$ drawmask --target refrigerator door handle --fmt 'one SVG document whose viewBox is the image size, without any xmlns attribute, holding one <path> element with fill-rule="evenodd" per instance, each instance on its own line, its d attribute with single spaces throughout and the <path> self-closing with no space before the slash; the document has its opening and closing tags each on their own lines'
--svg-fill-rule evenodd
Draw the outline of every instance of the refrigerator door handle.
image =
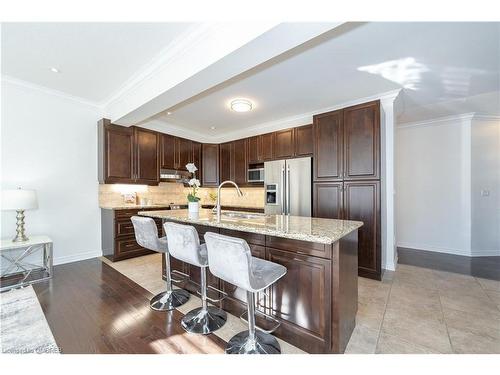
<svg viewBox="0 0 500 375">
<path fill-rule="evenodd" d="M 286 185 L 285 184 L 285 169 L 283 165 L 281 172 L 281 184 L 280 188 L 281 208 L 281 215 L 286 214 L 285 199 L 285 194 L 284 190 Z"/>
<path fill-rule="evenodd" d="M 287 165 L 287 184 L 286 182 L 287 190 L 287 194 L 286 211 L 287 215 L 290 215 L 290 176 L 290 167 L 291 166 Z"/>
</svg>

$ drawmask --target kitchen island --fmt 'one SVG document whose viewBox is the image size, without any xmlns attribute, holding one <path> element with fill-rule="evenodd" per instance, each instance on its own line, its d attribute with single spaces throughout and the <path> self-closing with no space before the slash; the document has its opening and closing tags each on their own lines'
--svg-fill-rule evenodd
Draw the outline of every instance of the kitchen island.
<svg viewBox="0 0 500 375">
<path fill-rule="evenodd" d="M 201 209 L 198 214 L 191 214 L 186 210 L 171 210 L 142 211 L 140 215 L 193 225 L 197 230 L 202 242 L 205 232 L 214 232 L 245 239 L 249 245 L 254 256 L 280 264 L 287 268 L 287 274 L 281 279 L 258 296 L 256 309 L 279 320 L 282 325 L 273 333 L 278 337 L 310 353 L 343 353 L 354 328 L 358 299 L 357 277 L 358 271 L 357 256 L 358 240 L 357 231 L 364 223 L 352 221 L 292 216 L 223 212 L 220 223 L 211 210 Z M 235 286 L 223 281 L 208 273 L 208 284 L 227 293 L 228 297 L 220 302 L 220 307 L 237 316 L 246 310 L 246 292 Z M 198 268 L 171 258 L 172 269 L 188 274 L 194 283 L 199 283 L 200 272 Z M 193 292 L 196 292 L 196 284 L 186 283 L 183 287 Z M 264 327 L 268 321 L 257 316 L 257 324 Z"/>
</svg>

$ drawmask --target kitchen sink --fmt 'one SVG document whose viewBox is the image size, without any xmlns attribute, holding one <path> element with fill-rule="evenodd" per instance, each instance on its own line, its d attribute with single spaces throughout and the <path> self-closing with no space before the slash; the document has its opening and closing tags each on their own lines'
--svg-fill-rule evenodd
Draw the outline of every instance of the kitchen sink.
<svg viewBox="0 0 500 375">
<path fill-rule="evenodd" d="M 227 212 L 222 212 L 221 215 L 224 216 L 232 218 L 243 219 L 259 219 L 268 217 L 268 215 L 260 213 L 254 213 L 234 212 L 229 212 L 225 211 Z"/>
</svg>

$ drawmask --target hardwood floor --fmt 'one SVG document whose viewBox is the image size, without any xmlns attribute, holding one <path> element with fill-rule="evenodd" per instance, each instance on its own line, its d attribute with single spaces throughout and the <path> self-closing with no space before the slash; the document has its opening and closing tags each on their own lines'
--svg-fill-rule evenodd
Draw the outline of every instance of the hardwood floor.
<svg viewBox="0 0 500 375">
<path fill-rule="evenodd" d="M 458 273 L 487 279 L 500 280 L 500 256 L 471 257 L 441 253 L 398 247 L 398 263 L 444 271 Z"/>
<path fill-rule="evenodd" d="M 177 311 L 165 312 L 156 312 L 150 309 L 149 304 L 151 293 L 98 259 L 92 259 L 54 267 L 54 275 L 51 281 L 33 285 L 61 353 L 223 353 L 226 342 L 213 334 L 205 336 L 188 334 L 180 326 L 181 313 Z"/>
</svg>

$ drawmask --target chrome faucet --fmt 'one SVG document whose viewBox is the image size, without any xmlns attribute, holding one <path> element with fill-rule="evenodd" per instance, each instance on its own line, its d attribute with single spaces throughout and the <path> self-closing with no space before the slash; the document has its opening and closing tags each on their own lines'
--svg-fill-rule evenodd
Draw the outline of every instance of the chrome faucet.
<svg viewBox="0 0 500 375">
<path fill-rule="evenodd" d="M 216 204 L 217 212 L 217 222 L 220 223 L 221 217 L 221 206 L 220 197 L 221 187 L 226 184 L 233 184 L 236 189 L 239 197 L 243 197 L 243 194 L 238 186 L 235 182 L 228 180 L 226 180 L 221 183 L 218 188 L 217 195 L 217 200 Z"/>
</svg>

